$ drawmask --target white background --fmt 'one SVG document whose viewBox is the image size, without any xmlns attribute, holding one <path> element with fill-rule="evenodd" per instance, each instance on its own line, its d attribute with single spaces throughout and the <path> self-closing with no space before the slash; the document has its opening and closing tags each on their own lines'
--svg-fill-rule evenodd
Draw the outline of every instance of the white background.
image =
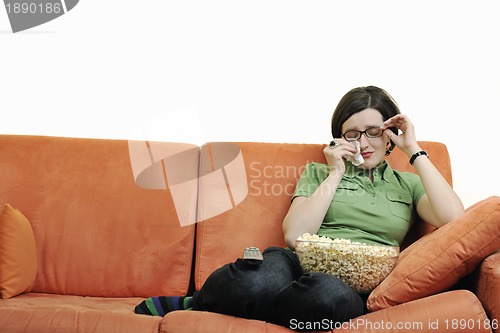
<svg viewBox="0 0 500 333">
<path fill-rule="evenodd" d="M 377 85 L 390 92 L 415 125 L 418 140 L 440 141 L 447 144 L 452 160 L 455 188 L 467 207 L 486 197 L 499 194 L 498 160 L 500 125 L 497 121 L 500 104 L 500 24 L 496 1 L 292 1 L 259 0 L 241 1 L 81 0 L 75 8 L 62 17 L 24 32 L 12 34 L 4 6 L 0 9 L 0 134 L 31 134 L 122 139 L 143 138 L 199 143 L 210 141 L 245 141 L 311 143 L 327 143 L 330 139 L 329 125 L 331 114 L 341 96 L 354 86 Z"/>
</svg>

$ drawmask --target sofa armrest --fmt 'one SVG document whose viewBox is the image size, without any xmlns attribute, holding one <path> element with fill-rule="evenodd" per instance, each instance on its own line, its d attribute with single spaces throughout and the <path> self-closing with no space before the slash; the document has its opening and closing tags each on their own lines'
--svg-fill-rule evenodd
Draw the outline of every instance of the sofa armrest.
<svg viewBox="0 0 500 333">
<path fill-rule="evenodd" d="M 500 249 L 498 251 L 484 259 L 479 268 L 475 289 L 476 295 L 482 304 L 488 316 L 491 320 L 500 321 Z M 493 331 L 496 333 L 500 333 L 500 328 Z"/>
</svg>

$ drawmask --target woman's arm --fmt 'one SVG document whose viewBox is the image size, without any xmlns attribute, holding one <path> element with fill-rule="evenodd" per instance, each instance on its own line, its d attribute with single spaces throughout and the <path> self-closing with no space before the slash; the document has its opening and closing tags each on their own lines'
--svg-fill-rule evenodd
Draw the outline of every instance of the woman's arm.
<svg viewBox="0 0 500 333">
<path fill-rule="evenodd" d="M 332 171 L 328 176 L 309 198 L 305 197 L 298 197 L 294 198 L 287 214 L 284 219 L 282 226 L 286 243 L 291 249 L 295 249 L 295 240 L 304 233 L 309 233 L 314 234 L 318 231 L 332 201 L 336 190 L 342 176 L 341 174 Z"/>
<path fill-rule="evenodd" d="M 417 204 L 417 211 L 420 217 L 425 221 L 437 227 L 439 227 L 455 219 L 464 214 L 464 207 L 460 199 L 449 184 L 426 156 L 419 156 L 414 161 L 413 165 L 423 184 L 426 194 L 424 194 Z M 392 140 L 409 158 L 415 153 L 422 150 L 418 145 L 415 137 L 414 128 L 407 116 L 403 115 L 397 115 L 384 122 L 384 126 L 385 132 Z M 389 127 L 396 127 L 402 131 L 402 135 L 397 136 L 388 130 Z"/>
<path fill-rule="evenodd" d="M 426 193 L 422 196 L 417 205 L 417 212 L 423 220 L 437 227 L 439 227 L 459 217 L 464 214 L 464 207 L 461 201 L 448 183 L 427 157 L 418 157 L 413 164 L 422 181 Z"/>
<path fill-rule="evenodd" d="M 333 150 L 327 146 L 323 151 L 330 169 L 329 174 L 309 198 L 305 197 L 296 197 L 292 202 L 288 212 L 284 219 L 282 226 L 286 243 L 289 248 L 294 249 L 296 239 L 305 233 L 309 233 L 313 234 L 317 233 L 333 199 L 337 188 L 345 171 L 345 163 L 342 157 L 352 156 L 356 153 L 356 149 L 350 144 L 345 141 L 338 144 Z"/>
</svg>

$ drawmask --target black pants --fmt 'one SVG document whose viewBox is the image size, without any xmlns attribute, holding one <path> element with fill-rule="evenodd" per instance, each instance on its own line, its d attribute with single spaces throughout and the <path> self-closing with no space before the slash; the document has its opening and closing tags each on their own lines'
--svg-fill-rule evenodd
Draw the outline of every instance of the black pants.
<svg viewBox="0 0 500 333">
<path fill-rule="evenodd" d="M 355 291 L 339 279 L 331 275 L 320 273 L 304 273 L 301 268 L 297 257 L 293 251 L 275 247 L 270 247 L 263 252 L 264 260 L 259 264 L 238 259 L 236 262 L 224 265 L 210 275 L 201 289 L 193 295 L 193 309 L 220 313 L 245 318 L 262 320 L 294 329 L 300 327 L 310 327 L 315 323 L 340 323 L 363 314 L 365 309 L 363 300 Z M 331 328 L 323 327 L 326 331 Z M 314 330 L 319 330 L 317 326 Z"/>
</svg>

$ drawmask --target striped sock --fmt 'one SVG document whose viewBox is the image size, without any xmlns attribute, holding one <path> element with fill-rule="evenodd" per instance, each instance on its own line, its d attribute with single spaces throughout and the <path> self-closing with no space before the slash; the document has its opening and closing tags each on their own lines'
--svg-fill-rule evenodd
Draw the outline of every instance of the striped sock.
<svg viewBox="0 0 500 333">
<path fill-rule="evenodd" d="M 192 305 L 192 296 L 181 297 L 177 296 L 160 296 L 156 297 L 151 297 L 143 301 L 135 307 L 135 314 L 141 314 L 155 316 L 159 316 L 163 317 L 168 313 L 172 311 L 179 310 L 187 310 L 191 309 Z"/>
</svg>

